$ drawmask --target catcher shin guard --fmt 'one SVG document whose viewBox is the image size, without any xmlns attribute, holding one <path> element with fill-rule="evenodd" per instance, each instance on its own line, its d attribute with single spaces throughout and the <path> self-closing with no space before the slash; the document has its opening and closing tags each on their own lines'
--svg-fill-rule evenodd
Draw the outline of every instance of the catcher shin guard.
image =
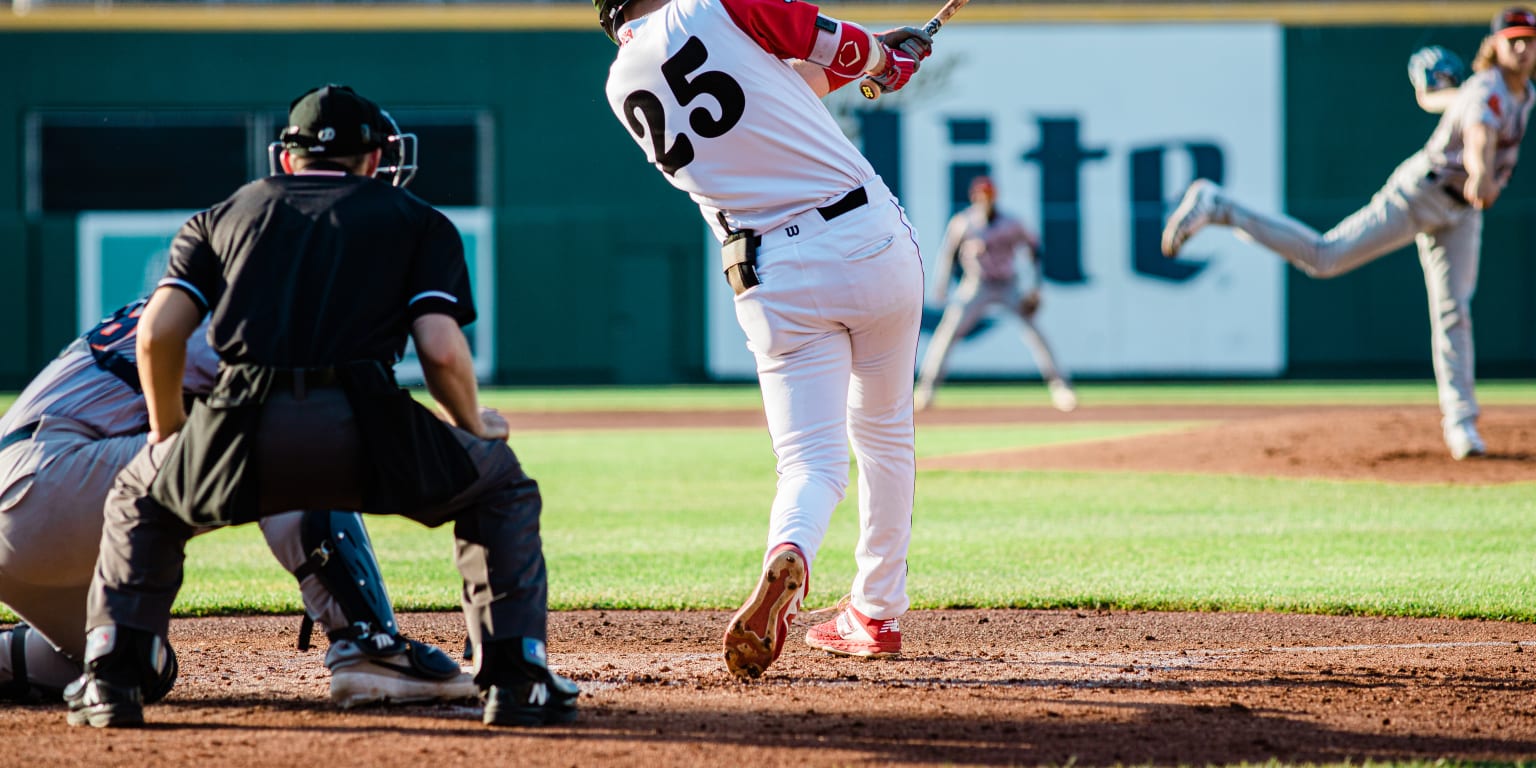
<svg viewBox="0 0 1536 768">
<path fill-rule="evenodd" d="M 331 595 L 347 619 L 346 637 L 363 642 L 376 633 L 399 641 L 396 620 L 371 543 L 359 513 L 353 512 L 327 511 L 309 511 L 304 513 L 300 529 L 300 541 L 309 559 L 293 573 L 301 582 L 310 575 L 314 575 Z M 306 618 L 300 635 L 300 649 L 307 649 L 309 628 L 313 624 Z M 334 636 L 343 631 L 342 627 L 327 627 Z"/>
<path fill-rule="evenodd" d="M 90 725 L 94 727 L 131 727 L 143 725 L 143 703 L 157 701 L 168 693 L 176 680 L 177 664 L 174 654 L 164 639 L 148 631 L 117 625 L 103 625 L 88 632 L 84 674 L 65 689 L 64 697 L 69 707 L 67 720 L 70 725 Z"/>
</svg>

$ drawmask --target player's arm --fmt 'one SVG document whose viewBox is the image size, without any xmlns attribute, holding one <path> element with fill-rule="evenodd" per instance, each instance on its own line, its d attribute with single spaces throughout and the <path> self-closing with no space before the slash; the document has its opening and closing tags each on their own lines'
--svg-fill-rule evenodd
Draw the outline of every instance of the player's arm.
<svg viewBox="0 0 1536 768">
<path fill-rule="evenodd" d="M 1435 114 L 1440 114 L 1446 111 L 1456 100 L 1458 93 L 1458 89 L 1454 87 L 1431 90 L 1416 88 L 1416 100 L 1418 104 L 1424 111 Z"/>
<path fill-rule="evenodd" d="M 151 297 L 138 324 L 135 343 L 139 375 L 148 411 L 150 429 L 149 442 L 156 443 L 166 440 L 180 430 L 186 420 L 182 384 L 186 360 L 186 343 L 201 320 L 202 310 L 187 293 L 172 287 L 160 287 Z"/>
<path fill-rule="evenodd" d="M 887 78 L 886 90 L 895 90 L 904 85 L 931 49 L 931 37 L 921 30 L 903 28 L 876 35 L 857 24 L 822 16 L 816 6 L 809 3 L 779 0 L 720 0 L 734 22 L 763 49 L 782 59 L 804 64 L 791 64 L 817 95 L 822 96 L 866 75 Z"/>
<path fill-rule="evenodd" d="M 149 416 L 150 442 L 161 442 L 180 430 L 186 418 L 183 384 L 187 359 L 187 342 L 204 317 L 219 299 L 224 288 L 221 262 L 208 243 L 208 231 L 220 207 L 196 214 L 183 225 L 172 243 L 166 272 L 146 305 L 137 325 L 135 343 L 136 362 Z"/>
<path fill-rule="evenodd" d="M 1493 172 L 1497 147 L 1497 141 L 1493 127 L 1481 121 L 1463 127 L 1464 153 L 1463 162 L 1468 174 L 1463 196 L 1477 209 L 1485 209 L 1492 205 L 1500 193 L 1499 183 Z"/>
<path fill-rule="evenodd" d="M 412 335 L 429 393 L 441 405 L 451 424 L 484 439 L 505 439 L 509 433 L 508 425 L 496 412 L 479 407 L 478 388 L 471 353 L 466 339 L 456 319 L 446 314 L 430 313 L 418 316 L 412 323 Z"/>
<path fill-rule="evenodd" d="M 442 408 L 449 423 L 484 439 L 506 439 L 509 425 L 495 412 L 480 406 L 472 355 L 462 329 L 476 319 L 461 238 L 454 224 L 439 212 L 432 211 L 408 278 L 412 293 L 407 306 L 412 335 L 429 393 Z"/>
</svg>

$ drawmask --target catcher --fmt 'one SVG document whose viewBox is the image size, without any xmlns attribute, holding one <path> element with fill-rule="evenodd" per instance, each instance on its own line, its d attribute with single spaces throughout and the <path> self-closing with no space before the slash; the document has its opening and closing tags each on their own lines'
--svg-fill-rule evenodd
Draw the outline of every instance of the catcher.
<svg viewBox="0 0 1536 768">
<path fill-rule="evenodd" d="M 1043 269 L 1038 238 L 1016 218 L 998 210 L 996 185 L 990 177 L 982 176 L 973 179 L 968 192 L 972 205 L 956 214 L 947 226 L 937 268 L 935 298 L 943 304 L 946 300 L 954 266 L 958 259 L 964 271 L 960 286 L 952 302 L 948 303 L 923 360 L 914 406 L 921 411 L 932 405 L 935 389 L 945 378 L 948 358 L 956 338 L 963 338 L 993 305 L 1001 305 L 1017 315 L 1022 323 L 1022 337 L 1032 353 L 1049 388 L 1052 404 L 1062 412 L 1074 411 L 1079 403 L 1069 379 L 1057 364 L 1049 346 L 1033 320 L 1040 307 Z M 1021 294 L 1016 262 L 1019 250 L 1024 251 L 1034 270 L 1030 291 Z"/>
<path fill-rule="evenodd" d="M 1475 426 L 1480 411 L 1474 395 L 1474 353 L 1470 308 L 1479 268 L 1483 211 L 1494 204 L 1511 177 L 1533 105 L 1531 76 L 1536 66 L 1536 13 L 1525 7 L 1509 7 L 1493 17 L 1489 35 L 1482 41 L 1469 78 L 1465 66 L 1452 52 L 1440 47 L 1423 48 L 1409 57 L 1409 76 L 1420 107 L 1443 116 L 1423 148 L 1403 162 L 1369 203 L 1323 235 L 1292 218 L 1255 212 L 1228 197 L 1208 180 L 1195 180 L 1168 220 L 1161 240 L 1164 254 L 1174 258 L 1188 239 L 1210 223 L 1232 227 L 1285 259 L 1311 277 L 1328 278 L 1347 273 L 1383 255 L 1416 241 L 1428 293 L 1434 363 L 1445 444 L 1456 461 L 1486 454 L 1486 446 Z"/>
</svg>

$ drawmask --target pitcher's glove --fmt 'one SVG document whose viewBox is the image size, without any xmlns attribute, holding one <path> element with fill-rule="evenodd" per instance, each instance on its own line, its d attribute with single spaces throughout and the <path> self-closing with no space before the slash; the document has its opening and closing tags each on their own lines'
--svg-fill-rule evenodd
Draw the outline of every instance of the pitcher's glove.
<svg viewBox="0 0 1536 768">
<path fill-rule="evenodd" d="M 1415 51 L 1410 57 L 1408 63 L 1408 74 L 1410 81 L 1417 92 L 1432 92 L 1444 89 L 1457 87 L 1470 76 L 1470 71 L 1466 64 L 1453 52 L 1441 46 L 1428 46 Z"/>
</svg>

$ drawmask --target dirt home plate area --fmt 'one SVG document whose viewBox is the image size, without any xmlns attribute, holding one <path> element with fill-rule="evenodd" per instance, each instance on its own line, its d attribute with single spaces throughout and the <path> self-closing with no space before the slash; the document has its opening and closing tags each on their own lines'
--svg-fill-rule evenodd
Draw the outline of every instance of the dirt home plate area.
<svg viewBox="0 0 1536 768">
<path fill-rule="evenodd" d="M 486 729 L 474 702 L 337 711 L 328 704 L 321 651 L 295 652 L 295 617 L 177 619 L 170 634 L 182 664 L 180 683 L 165 703 L 147 709 L 148 728 L 112 732 L 66 726 L 61 707 L 0 707 L 0 745 L 13 765 L 356 765 L 387 766 L 592 765 L 701 766 L 1121 764 L 1197 765 L 1278 760 L 1289 763 L 1432 760 L 1536 762 L 1536 625 L 1480 621 L 1259 614 L 960 610 L 913 612 L 903 619 L 904 655 L 897 660 L 867 661 L 832 657 L 804 647 L 798 627 L 783 657 L 759 681 L 740 683 L 725 672 L 718 647 L 727 612 L 566 612 L 551 614 L 551 665 L 582 684 L 582 715 L 575 725 L 535 730 Z M 1038 449 L 925 459 L 921 467 L 1230 473 L 1469 484 L 1536 480 L 1536 408 L 1492 407 L 1481 422 L 1492 455 L 1477 462 L 1452 462 L 1440 442 L 1433 408 L 1103 408 L 1063 416 L 1039 409 L 950 409 L 922 415 L 919 424 L 1043 421 L 1202 421 L 1206 424 L 1164 434 Z M 513 429 L 761 424 L 760 413 L 702 414 L 514 414 Z M 449 649 L 463 647 L 462 618 L 447 613 L 402 615 L 405 632 Z"/>
</svg>

